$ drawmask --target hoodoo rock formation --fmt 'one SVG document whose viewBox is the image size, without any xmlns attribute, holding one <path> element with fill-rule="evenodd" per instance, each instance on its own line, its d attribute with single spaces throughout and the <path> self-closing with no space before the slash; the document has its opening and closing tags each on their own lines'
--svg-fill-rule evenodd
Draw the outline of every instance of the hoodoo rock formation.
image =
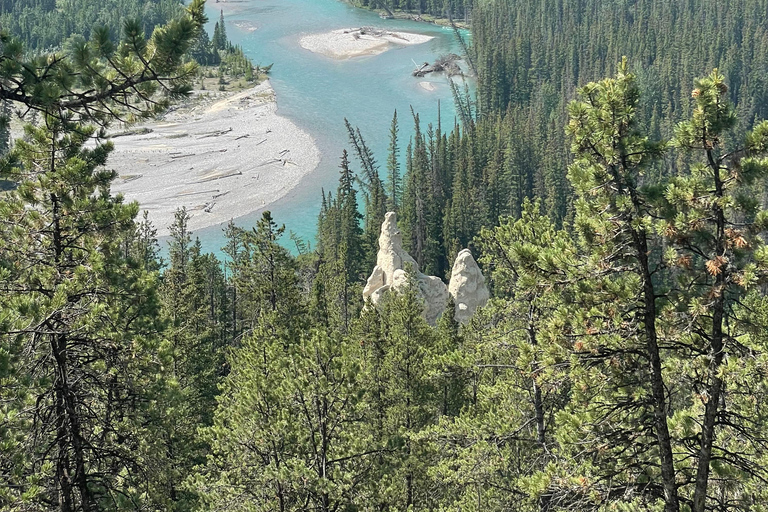
<svg viewBox="0 0 768 512">
<path fill-rule="evenodd" d="M 416 261 L 402 248 L 402 236 L 397 227 L 395 212 L 388 212 L 385 217 L 379 239 L 379 250 L 377 254 L 377 263 L 367 281 L 363 294 L 365 301 L 369 298 L 374 305 L 378 304 L 387 291 L 403 289 L 407 284 L 406 270 L 410 265 L 415 273 L 418 292 L 424 303 L 424 317 L 433 326 L 446 308 L 450 290 L 440 278 L 426 275 L 420 272 Z M 489 296 L 485 281 L 476 262 L 467 249 L 460 253 L 453 267 L 450 292 L 456 304 L 455 316 L 458 321 L 464 322 L 470 318 L 476 309 L 487 301 Z"/>
<path fill-rule="evenodd" d="M 446 285 L 437 277 L 426 275 L 418 271 L 418 263 L 402 248 L 402 236 L 397 227 L 395 212 L 388 212 L 383 223 L 379 239 L 379 250 L 377 254 L 377 263 L 363 290 L 363 299 L 371 298 L 372 304 L 377 304 L 387 291 L 401 289 L 407 284 L 406 267 L 411 266 L 416 274 L 416 279 L 419 292 L 424 301 L 424 316 L 430 324 L 434 324 L 445 309 L 448 299 L 448 291 Z"/>
<path fill-rule="evenodd" d="M 453 266 L 448 289 L 455 302 L 455 319 L 461 323 L 467 322 L 478 308 L 486 304 L 490 296 L 489 291 L 485 283 L 485 278 L 471 253 L 468 249 L 464 249 L 458 254 Z"/>
</svg>

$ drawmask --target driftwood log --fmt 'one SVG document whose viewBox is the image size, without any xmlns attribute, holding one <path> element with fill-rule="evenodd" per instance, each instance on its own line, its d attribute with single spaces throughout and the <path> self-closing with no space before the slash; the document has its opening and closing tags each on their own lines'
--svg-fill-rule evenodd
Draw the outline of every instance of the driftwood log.
<svg viewBox="0 0 768 512">
<path fill-rule="evenodd" d="M 457 62 L 462 59 L 456 54 L 441 55 L 432 65 L 426 62 L 419 66 L 413 71 L 412 75 L 416 77 L 423 77 L 430 73 L 445 72 L 448 76 L 461 75 L 463 73 Z"/>
</svg>

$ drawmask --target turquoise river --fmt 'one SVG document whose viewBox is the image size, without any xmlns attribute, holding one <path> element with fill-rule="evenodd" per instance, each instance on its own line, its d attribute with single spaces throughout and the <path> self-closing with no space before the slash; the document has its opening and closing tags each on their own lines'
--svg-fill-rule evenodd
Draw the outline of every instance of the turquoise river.
<svg viewBox="0 0 768 512">
<path fill-rule="evenodd" d="M 271 82 L 277 96 L 278 113 L 289 118 L 314 137 L 322 155 L 319 167 L 284 197 L 266 207 L 271 210 L 276 221 L 308 241 L 314 239 L 322 189 L 336 191 L 339 158 L 343 149 L 349 149 L 344 117 L 359 128 L 385 172 L 386 151 L 392 114 L 396 108 L 400 122 L 401 158 L 413 129 L 410 107 L 419 113 L 423 126 L 437 122 L 439 102 L 443 126 L 452 126 L 455 116 L 451 92 L 446 77 L 415 78 L 410 75 L 415 63 L 432 62 L 438 56 L 449 52 L 460 53 L 452 30 L 426 23 L 404 20 L 382 20 L 374 13 L 353 7 L 339 0 L 248 0 L 219 2 L 208 0 L 207 11 L 210 22 L 209 33 L 223 8 L 228 38 L 242 47 L 255 64 L 273 64 Z M 359 26 L 373 26 L 392 30 L 414 32 L 435 36 L 429 43 L 407 47 L 398 47 L 382 54 L 338 61 L 306 50 L 298 45 L 303 35 Z M 200 239 L 204 250 L 219 253 L 224 241 L 221 225 L 194 232 Z M 259 210 L 236 219 L 236 224 L 251 227 L 262 214 Z M 419 81 L 432 81 L 436 89 L 430 92 L 419 86 Z M 282 243 L 290 244 L 286 236 Z"/>
</svg>

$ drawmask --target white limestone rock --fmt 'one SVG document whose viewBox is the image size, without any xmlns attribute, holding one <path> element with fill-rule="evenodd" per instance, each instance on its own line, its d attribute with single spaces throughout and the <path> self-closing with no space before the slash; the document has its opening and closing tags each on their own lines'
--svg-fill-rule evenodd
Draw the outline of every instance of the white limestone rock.
<svg viewBox="0 0 768 512">
<path fill-rule="evenodd" d="M 375 291 L 382 287 L 386 285 L 385 276 L 384 271 L 377 264 L 374 268 L 372 273 L 369 277 L 363 290 L 363 298 L 364 300 L 371 296 Z"/>
<path fill-rule="evenodd" d="M 384 274 L 385 283 L 391 283 L 393 279 L 395 270 L 404 269 L 408 263 L 412 266 L 414 271 L 418 272 L 418 266 L 416 262 L 402 247 L 402 235 L 397 226 L 396 214 L 393 212 L 388 212 L 382 225 L 379 240 L 379 250 L 377 254 L 377 266 L 381 268 Z"/>
<path fill-rule="evenodd" d="M 402 248 L 402 236 L 397 227 L 396 216 L 395 212 L 390 212 L 385 215 L 385 219 L 382 225 L 378 242 L 379 248 L 377 255 L 377 263 L 367 281 L 363 293 L 364 300 L 370 298 L 374 305 L 378 303 L 385 292 L 391 289 L 395 289 L 399 286 L 403 286 L 405 277 L 404 264 L 409 264 L 413 266 L 414 270 L 418 271 L 418 266 L 414 259 Z"/>
<path fill-rule="evenodd" d="M 407 285 L 407 276 L 406 272 L 402 269 L 398 269 L 394 271 L 391 283 L 391 288 L 396 291 L 401 290 Z"/>
<path fill-rule="evenodd" d="M 370 296 L 370 300 L 374 305 L 379 303 L 382 299 L 385 294 L 390 290 L 390 285 L 385 285 L 375 290 L 374 290 Z"/>
<path fill-rule="evenodd" d="M 448 299 L 448 288 L 438 277 L 425 275 L 419 272 L 417 262 L 402 248 L 402 236 L 397 227 L 395 212 L 388 212 L 383 223 L 379 240 L 379 250 L 377 254 L 377 264 L 367 282 L 363 292 L 363 299 L 370 299 L 373 304 L 378 304 L 385 293 L 390 290 L 400 290 L 407 284 L 406 266 L 410 265 L 416 273 L 418 292 L 424 303 L 424 316 L 430 324 L 434 324 L 445 309 Z"/>
<path fill-rule="evenodd" d="M 423 274 L 419 274 L 417 279 L 420 292 L 424 299 L 424 314 L 428 323 L 434 325 L 445 310 L 448 302 L 449 295 L 448 288 L 441 279 L 435 276 L 428 276 Z"/>
<path fill-rule="evenodd" d="M 448 290 L 455 303 L 455 319 L 461 323 L 466 323 L 478 308 L 486 304 L 490 296 L 489 291 L 485 283 L 485 279 L 479 267 L 468 249 L 464 249 L 458 254 L 453 266 Z"/>
</svg>

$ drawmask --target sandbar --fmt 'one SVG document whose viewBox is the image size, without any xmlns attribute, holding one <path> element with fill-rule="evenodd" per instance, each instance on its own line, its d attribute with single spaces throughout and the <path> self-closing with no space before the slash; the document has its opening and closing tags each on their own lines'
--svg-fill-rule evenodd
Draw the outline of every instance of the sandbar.
<svg viewBox="0 0 768 512">
<path fill-rule="evenodd" d="M 191 216 L 188 226 L 192 231 L 223 223 L 262 209 L 287 194 L 306 175 L 316 169 L 320 160 L 320 152 L 311 136 L 286 118 L 278 115 L 275 96 L 269 82 L 265 82 L 237 94 L 210 92 L 192 108 L 180 108 L 167 114 L 163 119 L 147 123 L 131 130 L 130 134 L 113 137 L 115 148 L 106 165 L 120 175 L 113 183 L 111 192 L 123 194 L 127 201 L 138 201 L 141 210 L 147 210 L 159 236 L 167 236 L 177 208 L 185 207 Z"/>
<path fill-rule="evenodd" d="M 301 47 L 315 53 L 336 59 L 346 59 L 369 55 L 377 55 L 399 45 L 406 46 L 422 44 L 431 40 L 434 36 L 405 32 L 394 32 L 368 27 L 340 29 L 324 33 L 307 35 L 301 38 L 299 42 Z"/>
</svg>

